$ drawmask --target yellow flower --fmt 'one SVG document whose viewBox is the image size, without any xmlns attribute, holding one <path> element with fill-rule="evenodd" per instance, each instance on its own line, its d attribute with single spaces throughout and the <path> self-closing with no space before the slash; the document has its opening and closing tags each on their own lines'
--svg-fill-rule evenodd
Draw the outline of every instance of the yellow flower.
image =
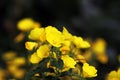
<svg viewBox="0 0 120 80">
<path fill-rule="evenodd" d="M 69 70 L 71 68 L 75 68 L 76 63 L 75 60 L 67 55 L 64 55 L 60 58 L 62 59 L 64 64 L 64 68 L 63 71 Z"/>
<path fill-rule="evenodd" d="M 6 74 L 5 70 L 0 68 L 0 80 L 5 80 Z"/>
<path fill-rule="evenodd" d="M 39 57 L 38 56 L 36 52 L 34 53 L 30 56 L 29 61 L 34 64 L 39 63 L 42 59 Z"/>
<path fill-rule="evenodd" d="M 14 78 L 19 79 L 23 79 L 25 75 L 26 71 L 24 69 L 22 70 L 23 69 L 20 69 L 16 70 L 13 74 Z"/>
<path fill-rule="evenodd" d="M 37 51 L 38 58 L 39 56 L 41 59 L 45 58 L 49 56 L 49 53 L 50 49 L 48 45 L 43 45 L 39 47 Z"/>
<path fill-rule="evenodd" d="M 7 66 L 8 73 L 12 75 L 15 79 L 20 79 L 24 78 L 24 76 L 26 72 L 24 69 L 20 69 L 18 66 L 12 65 L 8 65 L 10 66 Z"/>
<path fill-rule="evenodd" d="M 117 71 L 113 70 L 115 71 L 112 71 L 107 75 L 106 80 L 120 80 L 120 67 Z"/>
<path fill-rule="evenodd" d="M 17 35 L 14 40 L 17 44 L 18 43 L 22 41 L 24 39 L 25 35 L 24 33 L 21 33 Z"/>
<path fill-rule="evenodd" d="M 29 39 L 35 40 L 39 40 L 43 41 L 47 40 L 45 39 L 45 35 L 44 28 L 35 28 L 32 30 L 31 31 L 28 37 L 29 37 Z"/>
<path fill-rule="evenodd" d="M 93 51 L 97 54 L 104 54 L 106 50 L 106 43 L 104 39 L 100 38 L 99 38 L 93 43 L 92 47 Z"/>
<path fill-rule="evenodd" d="M 35 42 L 31 42 L 27 41 L 29 42 L 25 42 L 25 46 L 27 50 L 33 50 L 33 47 L 34 49 L 37 45 L 37 43 Z"/>
<path fill-rule="evenodd" d="M 98 61 L 102 63 L 102 64 L 106 64 L 108 62 L 108 58 L 107 54 L 98 54 L 100 55 L 96 55 Z"/>
<path fill-rule="evenodd" d="M 4 59 L 2 60 L 8 61 L 13 59 L 17 56 L 16 52 L 12 51 L 7 51 L 9 52 L 5 52 L 2 57 Z"/>
<path fill-rule="evenodd" d="M 14 59 L 12 64 L 17 66 L 22 65 L 23 65 L 27 62 L 26 61 L 24 57 L 18 57 Z"/>
<path fill-rule="evenodd" d="M 60 47 L 63 41 L 64 41 L 64 37 L 61 32 L 56 29 L 55 27 L 49 26 L 45 28 L 46 36 L 46 40 L 52 45 L 56 47 Z"/>
<path fill-rule="evenodd" d="M 77 48 L 86 48 L 90 47 L 90 44 L 86 41 L 84 41 L 81 37 L 73 36 L 73 43 L 75 44 Z"/>
<path fill-rule="evenodd" d="M 89 66 L 89 64 L 88 63 L 84 63 L 82 68 L 83 70 L 83 76 L 86 77 L 96 77 L 97 75 L 97 71 L 95 67 L 93 66 Z"/>
<path fill-rule="evenodd" d="M 29 18 L 25 18 L 25 19 L 20 20 L 17 25 L 18 25 L 18 29 L 22 31 L 28 31 L 32 29 L 33 27 L 34 29 L 34 21 L 33 20 Z"/>
</svg>

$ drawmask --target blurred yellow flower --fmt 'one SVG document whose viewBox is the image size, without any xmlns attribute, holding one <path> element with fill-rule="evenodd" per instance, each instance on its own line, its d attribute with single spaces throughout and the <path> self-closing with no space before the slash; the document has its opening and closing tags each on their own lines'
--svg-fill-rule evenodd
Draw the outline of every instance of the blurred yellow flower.
<svg viewBox="0 0 120 80">
<path fill-rule="evenodd" d="M 21 65 L 19 66 L 24 65 L 25 65 L 26 61 L 24 57 L 17 57 L 13 60 L 12 64 L 17 66 Z"/>
<path fill-rule="evenodd" d="M 5 70 L 0 68 L 0 80 L 5 80 L 6 74 Z"/>
<path fill-rule="evenodd" d="M 38 56 L 36 52 L 34 53 L 30 56 L 29 61 L 34 64 L 39 63 L 42 59 L 39 57 Z"/>
<path fill-rule="evenodd" d="M 25 48 L 28 50 L 33 50 L 33 48 L 37 47 L 38 44 L 36 42 L 32 42 L 29 41 L 25 42 Z"/>
<path fill-rule="evenodd" d="M 76 63 L 74 59 L 71 57 L 67 55 L 64 55 L 60 58 L 62 59 L 64 64 L 64 68 L 63 71 L 69 70 L 71 68 L 75 68 Z"/>
<path fill-rule="evenodd" d="M 44 41 L 45 39 L 45 35 L 44 28 L 35 28 L 32 30 L 31 31 L 28 37 L 29 37 L 29 39 L 35 40 L 39 40 Z"/>
<path fill-rule="evenodd" d="M 21 42 L 23 39 L 24 41 L 25 35 L 24 33 L 21 33 L 19 34 L 15 37 L 14 41 L 17 43 Z"/>
<path fill-rule="evenodd" d="M 20 20 L 17 25 L 19 30 L 24 31 L 28 31 L 32 29 L 33 27 L 34 29 L 34 21 L 33 20 L 29 18 L 25 18 L 25 19 Z"/>
<path fill-rule="evenodd" d="M 9 52 L 5 52 L 2 56 L 3 60 L 8 61 L 13 59 L 17 56 L 16 52 L 12 51 L 7 51 Z"/>
<path fill-rule="evenodd" d="M 120 67 L 117 71 L 113 70 L 115 71 L 112 71 L 107 75 L 106 80 L 120 80 Z"/>
<path fill-rule="evenodd" d="M 100 38 L 99 38 L 93 43 L 92 48 L 92 50 L 97 54 L 104 54 L 106 50 L 106 43 L 104 39 Z"/>
<path fill-rule="evenodd" d="M 49 53 L 50 49 L 49 45 L 43 45 L 41 46 L 37 49 L 37 53 L 38 57 L 40 57 L 42 59 L 48 57 L 50 52 Z"/>
<path fill-rule="evenodd" d="M 108 58 L 107 54 L 98 54 L 100 55 L 96 55 L 98 61 L 102 63 L 102 64 L 106 64 L 108 62 Z"/>
<path fill-rule="evenodd" d="M 17 79 L 23 79 L 25 75 L 26 71 L 24 69 L 22 70 L 23 69 L 20 69 L 16 70 L 13 74 L 14 78 Z"/>
<path fill-rule="evenodd" d="M 95 67 L 93 66 L 89 66 L 89 64 L 88 63 L 84 63 L 82 68 L 83 70 L 83 76 L 86 77 L 96 77 L 97 75 L 97 71 Z"/>
<path fill-rule="evenodd" d="M 73 36 L 73 42 L 76 46 L 78 48 L 89 48 L 90 46 L 90 44 L 88 42 L 83 40 L 82 37 Z"/>
<path fill-rule="evenodd" d="M 24 78 L 26 71 L 24 69 L 20 69 L 18 66 L 12 65 L 8 65 L 10 66 L 7 66 L 8 73 L 14 77 L 16 79 L 20 79 Z"/>
<path fill-rule="evenodd" d="M 61 32 L 56 29 L 55 27 L 49 26 L 45 28 L 46 36 L 46 40 L 52 45 L 56 47 L 60 47 L 63 41 L 64 41 L 64 37 Z"/>
</svg>

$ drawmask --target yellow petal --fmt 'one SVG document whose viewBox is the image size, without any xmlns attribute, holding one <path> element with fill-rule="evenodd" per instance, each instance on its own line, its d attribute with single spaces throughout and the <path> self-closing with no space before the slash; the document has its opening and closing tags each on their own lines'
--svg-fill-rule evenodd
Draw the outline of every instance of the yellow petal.
<svg viewBox="0 0 120 80">
<path fill-rule="evenodd" d="M 50 50 L 48 45 L 43 45 L 39 47 L 37 51 L 37 55 L 42 59 L 49 56 L 49 52 Z"/>
<path fill-rule="evenodd" d="M 33 53 L 30 57 L 30 59 L 29 59 L 31 63 L 35 64 L 40 62 L 42 59 L 39 57 L 38 57 L 37 53 Z"/>
<path fill-rule="evenodd" d="M 37 43 L 35 42 L 31 42 L 27 41 L 29 42 L 25 42 L 25 46 L 27 50 L 33 50 L 33 48 L 37 46 Z"/>
</svg>

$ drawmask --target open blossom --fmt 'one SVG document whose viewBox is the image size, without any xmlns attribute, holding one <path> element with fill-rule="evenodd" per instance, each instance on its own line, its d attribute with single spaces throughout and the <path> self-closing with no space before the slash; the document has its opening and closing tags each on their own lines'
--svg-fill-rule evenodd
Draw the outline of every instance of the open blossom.
<svg viewBox="0 0 120 80">
<path fill-rule="evenodd" d="M 88 63 L 84 63 L 82 68 L 83 70 L 83 76 L 86 77 L 96 77 L 97 75 L 97 71 L 95 67 L 93 66 L 89 66 L 89 64 Z"/>
<path fill-rule="evenodd" d="M 60 47 L 63 41 L 64 41 L 64 37 L 61 32 L 56 29 L 55 27 L 49 26 L 45 28 L 46 36 L 46 40 L 52 45 L 56 47 Z"/>
<path fill-rule="evenodd" d="M 42 42 L 46 40 L 45 35 L 44 28 L 35 28 L 32 30 L 31 31 L 28 37 L 30 38 L 28 39 L 37 40 L 41 40 Z"/>
<path fill-rule="evenodd" d="M 62 59 L 64 64 L 64 68 L 63 71 L 68 70 L 71 68 L 75 68 L 76 63 L 74 59 L 71 57 L 67 55 L 64 55 L 60 58 Z"/>
</svg>

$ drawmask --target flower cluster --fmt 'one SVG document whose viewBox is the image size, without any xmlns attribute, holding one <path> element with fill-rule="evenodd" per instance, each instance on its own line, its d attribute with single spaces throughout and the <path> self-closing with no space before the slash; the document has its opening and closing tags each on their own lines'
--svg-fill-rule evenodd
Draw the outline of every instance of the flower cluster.
<svg viewBox="0 0 120 80">
<path fill-rule="evenodd" d="M 7 80 L 11 78 L 19 79 L 23 79 L 26 73 L 26 69 L 25 68 L 21 68 L 26 65 L 26 61 L 25 57 L 20 56 L 19 57 L 15 51 L 8 51 L 3 54 L 5 55 L 2 55 L 2 59 L 3 59 L 6 65 L 6 68 L 2 70 L 1 68 L 0 71 L 1 72 L 2 72 L 0 75 L 0 80 Z M 2 74 L 3 73 L 5 74 Z"/>
<path fill-rule="evenodd" d="M 97 75 L 97 71 L 95 67 L 94 66 L 90 66 L 87 62 L 85 58 L 81 53 L 81 49 L 85 49 L 90 47 L 90 44 L 85 40 L 82 37 L 73 35 L 72 34 L 68 32 L 68 31 L 64 26 L 62 31 L 60 31 L 56 28 L 52 26 L 42 27 L 35 27 L 31 21 L 32 20 L 26 19 L 27 20 L 22 20 L 22 21 L 18 23 L 18 28 L 21 30 L 25 31 L 29 30 L 30 31 L 28 35 L 29 40 L 25 42 L 25 46 L 28 51 L 32 52 L 29 57 L 29 61 L 35 66 L 32 70 L 27 76 L 27 79 L 35 78 L 44 79 L 62 79 L 62 78 L 67 76 L 71 78 L 69 79 L 76 79 L 96 77 Z M 27 26 L 27 27 L 24 26 L 28 25 Z M 30 22 L 28 23 L 25 22 Z"/>
</svg>

